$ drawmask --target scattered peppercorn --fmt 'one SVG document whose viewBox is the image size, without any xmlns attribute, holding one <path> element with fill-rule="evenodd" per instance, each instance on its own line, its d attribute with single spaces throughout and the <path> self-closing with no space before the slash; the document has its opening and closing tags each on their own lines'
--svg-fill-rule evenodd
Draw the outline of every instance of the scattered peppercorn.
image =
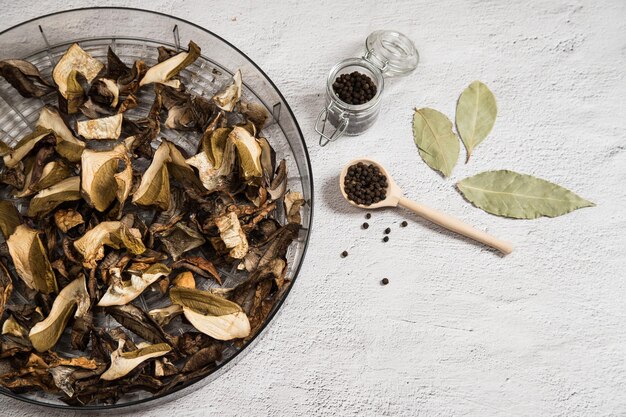
<svg viewBox="0 0 626 417">
<path fill-rule="evenodd" d="M 381 284 L 383 285 L 387 285 L 389 283 L 389 279 L 388 278 L 384 278 L 381 280 Z"/>
<path fill-rule="evenodd" d="M 403 221 L 401 224 L 401 227 L 406 227 L 408 225 L 407 221 Z"/>
<path fill-rule="evenodd" d="M 361 162 L 349 167 L 344 180 L 344 189 L 347 196 L 350 200 L 358 204 L 368 206 L 379 202 L 385 199 L 388 183 L 387 179 L 377 166 L 371 164 L 367 165 Z"/>
<path fill-rule="evenodd" d="M 333 84 L 333 90 L 341 100 L 348 104 L 357 105 L 363 104 L 368 102 L 376 95 L 377 87 L 370 77 L 364 74 L 354 71 L 355 72 L 343 74 L 336 78 Z"/>
<path fill-rule="evenodd" d="M 389 237 L 387 236 L 386 235 L 383 239 L 384 242 L 388 242 L 389 241 Z"/>
<path fill-rule="evenodd" d="M 348 252 L 344 250 L 341 254 L 341 257 L 344 258 L 348 256 Z"/>
<path fill-rule="evenodd" d="M 364 222 L 362 226 L 363 228 L 364 229 L 368 229 L 369 227 L 369 225 L 366 221 L 365 224 Z"/>
<path fill-rule="evenodd" d="M 366 219 L 370 219 L 371 217 L 371 213 L 367 213 L 365 216 Z"/>
<path fill-rule="evenodd" d="M 386 228 L 384 232 L 385 234 L 389 234 L 391 231 L 392 230 L 388 227 L 389 228 Z"/>
</svg>

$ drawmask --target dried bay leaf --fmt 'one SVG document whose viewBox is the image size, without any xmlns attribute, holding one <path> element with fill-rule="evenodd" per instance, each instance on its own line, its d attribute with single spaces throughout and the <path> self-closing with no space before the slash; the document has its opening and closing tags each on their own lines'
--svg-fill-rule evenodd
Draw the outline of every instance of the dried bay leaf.
<svg viewBox="0 0 626 417">
<path fill-rule="evenodd" d="M 413 121 L 413 128 L 414 140 L 417 146 L 422 159 L 432 168 L 440 172 L 445 176 L 450 175 L 458 159 L 460 147 L 458 140 L 452 129 L 452 124 L 446 116 L 436 110 L 428 108 L 415 109 Z"/>
<path fill-rule="evenodd" d="M 483 141 L 491 131 L 496 119 L 497 111 L 497 106 L 495 97 L 486 85 L 479 81 L 474 81 L 465 89 L 459 98 L 456 110 L 456 124 L 458 132 L 467 150 L 467 163 L 472 153 L 473 149 Z"/>
<path fill-rule="evenodd" d="M 457 183 L 457 188 L 465 198 L 477 207 L 489 213 L 501 216 L 523 219 L 534 219 L 542 216 L 551 217 L 556 217 L 580 208 L 595 206 L 595 204 L 558 185 L 539 178 L 506 170 L 487 171 L 465 179 Z"/>
</svg>

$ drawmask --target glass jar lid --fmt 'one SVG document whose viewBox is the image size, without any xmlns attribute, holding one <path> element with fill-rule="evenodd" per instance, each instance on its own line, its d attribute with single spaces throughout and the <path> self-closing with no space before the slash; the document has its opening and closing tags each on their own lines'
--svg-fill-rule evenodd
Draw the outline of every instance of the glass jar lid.
<svg viewBox="0 0 626 417">
<path fill-rule="evenodd" d="M 413 42 L 407 37 L 401 33 L 395 31 L 385 30 L 379 30 L 371 33 L 366 40 L 366 53 L 363 58 L 367 60 L 379 68 L 384 75 L 388 77 L 403 76 L 408 74 L 416 68 L 419 61 L 419 55 Z"/>
</svg>

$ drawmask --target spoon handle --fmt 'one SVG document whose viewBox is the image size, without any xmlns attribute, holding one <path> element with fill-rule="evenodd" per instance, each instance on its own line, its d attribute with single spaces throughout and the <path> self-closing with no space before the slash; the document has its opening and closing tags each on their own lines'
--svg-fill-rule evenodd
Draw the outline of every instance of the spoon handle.
<svg viewBox="0 0 626 417">
<path fill-rule="evenodd" d="M 420 216 L 436 224 L 449 230 L 460 234 L 477 241 L 494 248 L 506 255 L 512 252 L 513 248 L 510 243 L 500 240 L 482 231 L 476 229 L 469 225 L 464 223 L 457 219 L 437 211 L 431 208 L 417 203 L 404 197 L 400 197 L 398 204 L 414 212 Z"/>
</svg>

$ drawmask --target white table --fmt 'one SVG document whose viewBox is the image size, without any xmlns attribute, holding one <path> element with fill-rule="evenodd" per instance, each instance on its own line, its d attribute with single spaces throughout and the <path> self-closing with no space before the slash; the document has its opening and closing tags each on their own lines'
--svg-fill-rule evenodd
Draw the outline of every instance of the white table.
<svg viewBox="0 0 626 417">
<path fill-rule="evenodd" d="M 626 131 L 626 1 L 436 1 L 392 0 L 385 2 L 272 2 L 184 1 L 142 0 L 131 5 L 169 13 L 205 26 L 230 40 L 265 70 L 287 97 L 307 138 L 315 175 L 315 224 L 306 263 L 281 315 L 260 343 L 224 376 L 190 396 L 135 416 L 259 416 L 263 415 L 350 416 L 609 416 L 626 416 Z M 397 29 L 414 39 L 422 58 L 415 73 L 389 83 L 377 125 L 361 137 L 345 138 L 325 148 L 318 147 L 312 125 L 322 105 L 326 73 L 337 61 L 357 54 L 369 32 L 381 28 Z M 342 201 L 337 188 L 337 172 L 350 158 L 369 155 L 386 164 L 409 195 L 515 243 L 515 253 L 505 258 L 399 211 L 374 212 L 368 231 L 360 229 L 365 214 Z M 499 116 L 491 136 L 476 150 L 468 166 L 460 160 L 451 178 L 444 180 L 421 161 L 411 136 L 412 108 L 429 105 L 453 117 L 458 94 L 475 78 L 489 85 L 498 99 Z M 467 204 L 453 188 L 455 181 L 485 170 L 507 168 L 552 180 L 597 203 L 598 207 L 580 210 L 559 218 L 518 221 L 491 216 Z M 14 2 L 2 0 L 0 30 L 41 14 L 72 7 L 102 5 L 101 0 Z M 1 414 L 9 417 L 42 415 L 42 410 L 0 397 Z M 381 241 L 385 227 L 392 228 L 388 244 Z M 406 218 L 410 225 L 402 230 L 398 224 Z M 127 0 L 107 3 L 130 6 Z M 346 259 L 339 258 L 343 249 L 350 252 Z M 387 276 L 391 284 L 378 285 Z"/>
</svg>

